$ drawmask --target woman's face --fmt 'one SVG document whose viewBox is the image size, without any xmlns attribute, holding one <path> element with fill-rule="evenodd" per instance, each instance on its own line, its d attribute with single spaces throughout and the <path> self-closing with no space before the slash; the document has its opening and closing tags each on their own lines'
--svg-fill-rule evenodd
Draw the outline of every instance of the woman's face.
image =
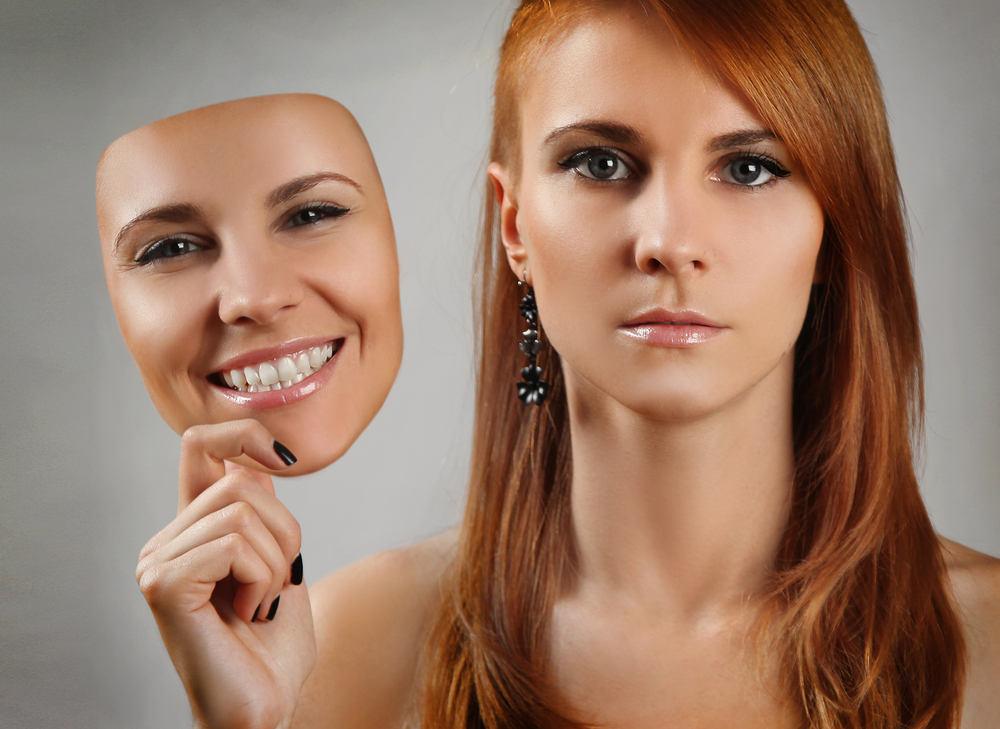
<svg viewBox="0 0 1000 729">
<path fill-rule="evenodd" d="M 104 153 L 98 172 L 98 214 L 108 286 L 123 334 L 152 400 L 165 421 L 179 434 L 192 425 L 255 417 L 296 454 L 299 462 L 288 473 L 306 473 L 324 467 L 343 454 L 380 408 L 398 371 L 402 349 L 397 263 L 392 225 L 381 182 L 366 141 L 351 114 L 333 101 L 318 96 L 286 95 L 242 100 L 200 109 L 154 123 L 118 140 Z"/>
<path fill-rule="evenodd" d="M 569 396 L 608 396 L 631 409 L 657 419 L 686 420 L 717 411 L 772 377 L 790 392 L 794 343 L 801 329 L 816 269 L 825 218 L 813 193 L 784 144 L 765 127 L 745 99 L 698 66 L 664 27 L 623 7 L 580 24 L 551 48 L 530 72 L 521 101 L 521 166 L 516 180 L 501 164 L 490 165 L 501 202 L 501 231 L 511 266 L 518 278 L 526 268 L 535 290 L 542 328 L 562 358 Z"/>
</svg>

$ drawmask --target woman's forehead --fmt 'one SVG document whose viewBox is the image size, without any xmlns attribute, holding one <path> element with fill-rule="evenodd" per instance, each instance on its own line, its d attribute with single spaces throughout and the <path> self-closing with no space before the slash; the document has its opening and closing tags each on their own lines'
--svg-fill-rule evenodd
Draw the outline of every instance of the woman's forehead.
<svg viewBox="0 0 1000 729">
<path fill-rule="evenodd" d="M 662 129 L 670 121 L 709 136 L 726 127 L 748 128 L 761 126 L 755 110 L 739 92 L 723 82 L 676 39 L 671 30 L 657 19 L 640 18 L 627 9 L 610 10 L 601 17 L 585 16 L 551 46 L 525 79 L 524 94 L 520 103 L 523 128 L 527 139 L 589 119 L 611 119 L 639 129 Z"/>
<path fill-rule="evenodd" d="M 188 112 L 156 122 L 120 138 L 105 151 L 98 170 L 97 201 L 102 227 L 119 225 L 141 209 L 176 203 L 198 203 L 200 199 L 228 198 L 243 203 L 265 197 L 278 185 L 301 176 L 323 172 L 336 173 L 355 180 L 364 191 L 381 194 L 377 171 L 368 144 L 353 118 L 342 106 L 322 97 L 289 95 L 231 102 Z"/>
</svg>

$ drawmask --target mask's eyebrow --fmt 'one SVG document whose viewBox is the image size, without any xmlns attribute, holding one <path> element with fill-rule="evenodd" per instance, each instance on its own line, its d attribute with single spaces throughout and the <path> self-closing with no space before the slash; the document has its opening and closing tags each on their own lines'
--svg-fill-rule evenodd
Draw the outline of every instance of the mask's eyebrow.
<svg viewBox="0 0 1000 729">
<path fill-rule="evenodd" d="M 767 141 L 782 141 L 778 135 L 766 129 L 746 129 L 718 136 L 710 140 L 706 148 L 708 153 L 716 153 L 756 144 Z"/>
<path fill-rule="evenodd" d="M 545 146 L 550 144 L 562 136 L 576 132 L 586 132 L 603 138 L 612 143 L 636 146 L 641 146 L 644 142 L 644 138 L 638 130 L 631 126 L 615 122 L 607 122 L 595 120 L 586 120 L 563 126 L 555 129 L 547 135 L 544 141 Z"/>
<path fill-rule="evenodd" d="M 358 182 L 342 174 L 331 172 L 321 172 L 300 177 L 282 185 L 276 189 L 267 197 L 266 204 L 268 208 L 273 208 L 292 199 L 297 195 L 325 181 L 334 181 L 344 183 L 353 187 L 359 192 L 363 194 L 364 190 Z"/>
<path fill-rule="evenodd" d="M 124 225 L 116 236 L 112 250 L 116 253 L 129 231 L 136 226 L 142 223 L 152 221 L 178 223 L 184 223 L 205 218 L 204 211 L 196 205 L 185 203 L 178 203 L 153 208 L 145 211 L 133 218 Z"/>
</svg>

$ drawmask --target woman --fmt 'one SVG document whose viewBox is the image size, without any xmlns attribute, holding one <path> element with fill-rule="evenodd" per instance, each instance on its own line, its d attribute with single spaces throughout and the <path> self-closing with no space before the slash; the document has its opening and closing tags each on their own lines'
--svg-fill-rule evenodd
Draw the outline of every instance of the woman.
<svg viewBox="0 0 1000 729">
<path fill-rule="evenodd" d="M 911 438 L 920 426 L 922 395 L 919 331 L 894 162 L 876 75 L 857 26 L 842 2 L 522 2 L 501 49 L 483 247 L 480 260 L 482 343 L 471 495 L 445 598 L 429 643 L 424 726 L 556 726 L 565 718 L 606 726 L 687 726 L 944 727 L 967 726 L 994 726 L 1000 711 L 992 686 L 1000 685 L 998 561 L 937 538 L 921 503 L 912 464 Z M 508 384 L 525 358 L 517 349 L 519 278 L 532 285 L 548 345 L 538 354 L 550 392 L 543 408 L 521 407 Z"/>
<path fill-rule="evenodd" d="M 919 331 L 896 174 L 877 78 L 855 22 L 841 1 L 603 2 L 525 0 L 516 11 L 501 51 L 480 272 L 481 349 L 470 495 L 461 533 L 367 560 L 322 582 L 312 593 L 318 661 L 299 695 L 286 703 L 280 726 L 324 726 L 529 727 L 533 726 L 988 727 L 1000 714 L 994 687 L 1000 683 L 1000 562 L 936 537 L 920 499 L 912 464 L 912 436 L 920 426 L 922 392 Z"/>
</svg>

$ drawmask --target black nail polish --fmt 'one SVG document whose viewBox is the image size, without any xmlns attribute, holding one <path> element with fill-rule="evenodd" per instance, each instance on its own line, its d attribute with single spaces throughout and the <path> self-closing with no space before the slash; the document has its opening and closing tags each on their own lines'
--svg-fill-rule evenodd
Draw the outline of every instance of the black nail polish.
<svg viewBox="0 0 1000 729">
<path fill-rule="evenodd" d="M 290 466 L 296 463 L 297 459 L 291 451 L 285 446 L 276 440 L 273 442 L 273 449 L 286 465 Z"/>
<path fill-rule="evenodd" d="M 269 611 L 266 618 L 268 621 L 272 621 L 275 617 L 277 613 L 280 599 L 280 595 L 278 595 L 272 603 Z"/>
<path fill-rule="evenodd" d="M 253 623 L 257 621 L 259 612 L 261 606 L 259 604 L 255 610 L 250 622 Z"/>
<path fill-rule="evenodd" d="M 292 585 L 300 585 L 303 580 L 303 562 L 301 552 L 293 562 L 291 566 L 291 576 L 290 581 Z"/>
</svg>

